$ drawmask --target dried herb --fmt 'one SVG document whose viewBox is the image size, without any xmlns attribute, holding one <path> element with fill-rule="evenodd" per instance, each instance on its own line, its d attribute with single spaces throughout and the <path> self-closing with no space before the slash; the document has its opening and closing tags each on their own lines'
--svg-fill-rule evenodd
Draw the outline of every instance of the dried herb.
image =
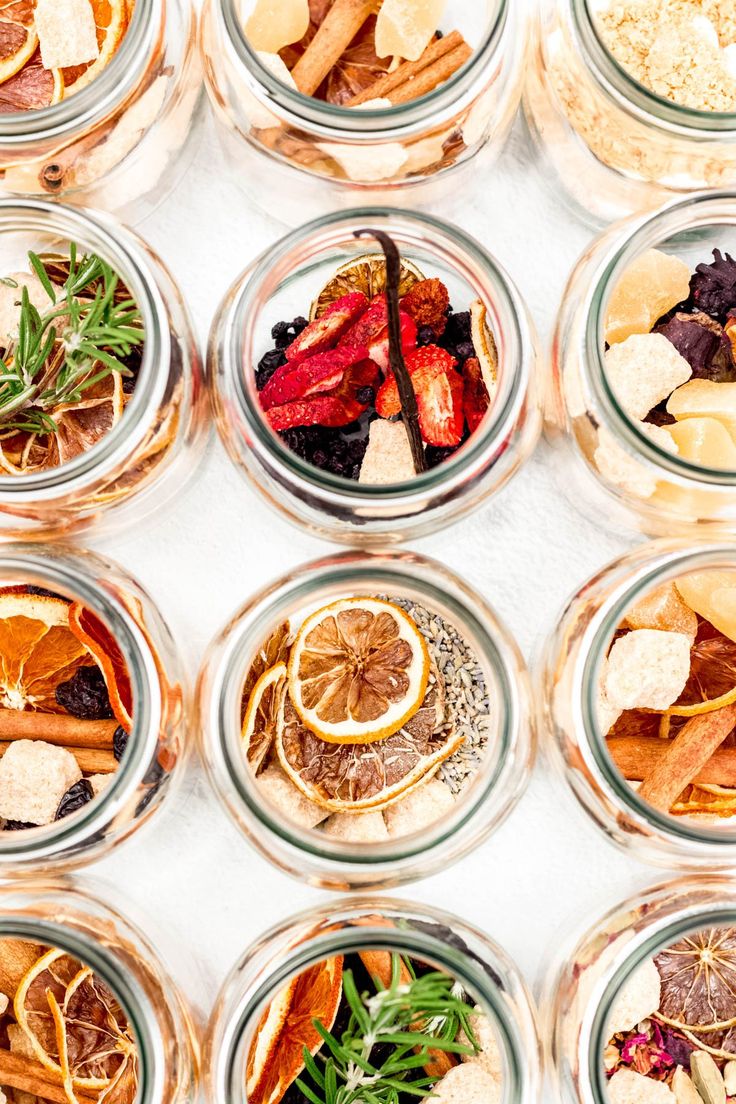
<svg viewBox="0 0 736 1104">
<path fill-rule="evenodd" d="M 386 291 L 389 326 L 389 361 L 398 388 L 402 411 L 402 416 L 409 440 L 416 474 L 426 471 L 426 462 L 419 423 L 419 414 L 415 392 L 403 357 L 399 300 L 399 287 L 401 279 L 401 261 L 398 248 L 390 236 L 384 232 L 372 229 L 365 229 L 354 232 L 355 238 L 372 237 L 381 245 L 386 259 Z"/>
</svg>

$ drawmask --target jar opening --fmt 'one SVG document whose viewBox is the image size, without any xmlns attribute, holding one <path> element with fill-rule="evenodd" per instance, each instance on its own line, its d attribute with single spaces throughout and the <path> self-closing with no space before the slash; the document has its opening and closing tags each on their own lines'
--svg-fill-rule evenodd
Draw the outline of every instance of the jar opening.
<svg viewBox="0 0 736 1104">
<path fill-rule="evenodd" d="M 613 54 L 604 40 L 599 13 L 605 5 L 596 0 L 569 0 L 574 27 L 582 49 L 595 76 L 619 97 L 635 112 L 670 130 L 684 132 L 695 137 L 729 139 L 736 131 L 736 112 L 723 112 L 691 108 L 661 95 L 635 78 L 632 74 Z"/>
<path fill-rule="evenodd" d="M 287 236 L 257 263 L 244 283 L 235 306 L 230 334 L 228 373 L 249 445 L 264 455 L 265 462 L 291 480 L 296 479 L 343 503 L 412 501 L 438 485 L 450 490 L 473 479 L 476 472 L 503 453 L 507 436 L 524 399 L 527 368 L 524 362 L 524 310 L 502 269 L 478 244 L 455 228 L 430 218 L 386 209 L 364 209 L 321 219 Z M 467 438 L 449 458 L 441 459 L 450 449 L 436 448 L 428 443 L 433 434 L 424 430 L 426 462 L 440 461 L 432 470 L 409 474 L 410 458 L 406 463 L 407 473 L 396 483 L 358 482 L 370 435 L 368 423 L 382 420 L 374 409 L 382 379 L 381 358 L 388 364 L 387 340 L 381 345 L 374 333 L 368 359 L 344 371 L 339 387 L 345 388 L 364 367 L 375 367 L 373 386 L 360 391 L 360 399 L 368 397 L 368 408 L 356 400 L 358 432 L 338 444 L 346 449 L 343 468 L 351 477 L 329 470 L 337 465 L 334 446 L 312 450 L 314 428 L 295 426 L 280 438 L 267 421 L 281 426 L 285 408 L 265 414 L 262 409 L 283 368 L 270 387 L 264 374 L 287 356 L 280 348 L 272 349 L 271 330 L 323 307 L 318 299 L 333 287 L 341 289 L 356 271 L 363 271 L 366 260 L 385 266 L 373 241 L 355 238 L 355 232 L 367 228 L 390 235 L 408 269 L 445 288 L 455 312 L 448 324 L 463 316 L 471 327 L 468 309 L 478 310 L 478 328 L 489 347 L 482 352 L 463 339 L 452 355 L 442 348 L 436 353 L 453 365 L 453 375 L 442 378 L 459 386 L 453 403 L 457 406 L 457 430 Z M 489 412 L 470 436 L 464 411 L 460 410 L 462 386 L 458 347 L 478 354 L 478 373 L 498 371 Z M 431 346 L 444 340 L 405 316 L 401 320 L 414 329 L 406 349 L 426 338 Z M 365 321 L 381 305 L 373 297 Z M 313 403 L 325 405 L 325 396 L 315 393 Z M 362 318 L 346 336 L 361 329 Z M 331 356 L 346 352 L 339 346 Z M 334 402 L 334 389 L 326 399 Z"/>
</svg>

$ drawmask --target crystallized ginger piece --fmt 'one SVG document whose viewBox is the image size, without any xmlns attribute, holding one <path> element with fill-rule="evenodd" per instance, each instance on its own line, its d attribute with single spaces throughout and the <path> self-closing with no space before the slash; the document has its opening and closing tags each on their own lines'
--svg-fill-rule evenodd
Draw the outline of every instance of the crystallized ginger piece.
<svg viewBox="0 0 736 1104">
<path fill-rule="evenodd" d="M 689 380 L 693 369 L 663 334 L 650 333 L 632 335 L 622 342 L 611 347 L 605 354 L 605 368 L 607 377 L 619 403 L 628 416 L 635 420 L 642 420 L 662 401 L 670 396 L 674 390 Z"/>
<path fill-rule="evenodd" d="M 736 642 L 736 571 L 714 569 L 689 574 L 677 580 L 676 586 L 687 606 L 709 622 L 732 641 Z"/>
<path fill-rule="evenodd" d="M 720 421 L 709 417 L 698 418 L 691 417 L 672 425 L 663 427 L 675 443 L 681 457 L 691 463 L 705 467 L 736 471 L 736 443 Z"/>
<path fill-rule="evenodd" d="M 90 0 L 36 0 L 34 16 L 36 30 L 38 35 L 42 62 L 45 69 L 72 67 L 92 62 L 99 57 L 99 50 L 94 13 Z"/>
<path fill-rule="evenodd" d="M 659 973 L 653 960 L 649 959 L 634 972 L 618 993 L 611 1015 L 607 1031 L 609 1036 L 633 1030 L 641 1021 L 648 1018 L 659 1009 L 661 992 L 661 981 Z"/>
<path fill-rule="evenodd" d="M 721 422 L 736 442 L 736 383 L 723 382 L 701 379 L 695 379 L 674 390 L 667 403 L 667 411 L 679 421 L 695 417 L 711 418 Z"/>
<path fill-rule="evenodd" d="M 61 799 L 70 787 L 82 778 L 82 773 L 73 755 L 67 749 L 52 745 L 40 740 L 20 740 L 12 742 L 0 761 L 0 817 L 36 825 L 47 825 L 54 821 Z"/>
<path fill-rule="evenodd" d="M 611 705 L 625 710 L 638 709 L 666 710 L 677 700 L 686 685 L 690 671 L 691 638 L 685 634 L 661 630 L 639 629 L 617 638 L 610 651 L 602 682 L 604 692 Z"/>
<path fill-rule="evenodd" d="M 275 54 L 285 47 L 301 40 L 308 30 L 310 21 L 309 4 L 308 0 L 256 0 L 255 6 L 245 24 L 245 32 L 250 44 L 255 50 Z"/>
<path fill-rule="evenodd" d="M 694 641 L 698 628 L 697 616 L 683 600 L 674 582 L 670 582 L 652 591 L 628 610 L 626 617 L 626 625 L 632 629 L 653 629 L 683 633 Z"/>
<path fill-rule="evenodd" d="M 643 253 L 628 267 L 615 287 L 609 301 L 604 333 L 605 341 L 611 345 L 623 341 L 632 334 L 648 334 L 659 319 L 674 307 L 689 297 L 691 275 L 688 265 L 681 260 L 658 250 L 651 249 Z"/>
<path fill-rule="evenodd" d="M 438 27 L 446 6 L 446 0 L 384 0 L 378 15 L 375 33 L 375 47 L 377 56 L 381 58 L 397 56 L 410 61 L 417 61 L 429 44 Z"/>
</svg>

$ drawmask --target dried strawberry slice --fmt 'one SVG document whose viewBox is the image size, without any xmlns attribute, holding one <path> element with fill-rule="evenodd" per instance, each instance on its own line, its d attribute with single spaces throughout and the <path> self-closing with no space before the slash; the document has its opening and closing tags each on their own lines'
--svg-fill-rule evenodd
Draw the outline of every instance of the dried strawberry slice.
<svg viewBox="0 0 736 1104">
<path fill-rule="evenodd" d="M 368 345 L 370 358 L 385 371 L 389 370 L 389 360 L 388 311 L 386 297 L 383 293 L 373 299 L 367 311 L 347 332 L 340 341 L 340 345 Z M 417 337 L 417 325 L 405 312 L 400 311 L 402 349 L 405 355 L 415 349 Z"/>
<path fill-rule="evenodd" d="M 452 370 L 445 374 L 437 375 L 417 392 L 417 401 L 420 427 L 423 438 L 427 444 L 442 447 L 458 445 L 462 442 L 465 418 L 463 411 L 463 396 L 464 380 L 456 371 Z"/>
<path fill-rule="evenodd" d="M 412 317 L 418 327 L 429 326 L 438 338 L 443 334 L 447 324 L 447 310 L 450 302 L 448 290 L 444 284 L 436 278 L 417 281 L 402 299 L 401 304 L 402 309 Z"/>
<path fill-rule="evenodd" d="M 309 324 L 285 350 L 286 359 L 294 364 L 334 347 L 341 338 L 369 307 L 369 300 L 362 292 L 355 292 L 344 296 L 332 304 L 320 317 Z"/>
<path fill-rule="evenodd" d="M 365 346 L 356 348 L 346 346 L 319 354 L 297 363 L 288 363 L 277 370 L 260 393 L 259 398 L 263 410 L 294 401 L 321 392 L 329 391 L 339 384 L 348 368 L 367 358 L 368 351 Z"/>
<path fill-rule="evenodd" d="M 474 357 L 466 359 L 463 368 L 464 385 L 463 398 L 463 405 L 464 413 L 470 432 L 475 432 L 482 420 L 490 404 L 488 392 L 483 377 L 479 360 Z"/>
<path fill-rule="evenodd" d="M 298 426 L 313 426 L 336 427 L 347 425 L 356 419 L 363 409 L 359 403 L 347 402 L 335 395 L 319 395 L 312 398 L 297 401 L 274 407 L 266 414 L 272 429 L 279 432 Z"/>
<path fill-rule="evenodd" d="M 420 391 L 439 375 L 444 374 L 454 368 L 457 362 L 449 353 L 437 346 L 429 345 L 416 350 L 406 357 L 406 365 L 411 377 L 415 392 L 418 396 Z M 390 417 L 400 412 L 401 406 L 397 384 L 391 375 L 384 381 L 376 397 L 376 410 L 381 417 Z"/>
</svg>

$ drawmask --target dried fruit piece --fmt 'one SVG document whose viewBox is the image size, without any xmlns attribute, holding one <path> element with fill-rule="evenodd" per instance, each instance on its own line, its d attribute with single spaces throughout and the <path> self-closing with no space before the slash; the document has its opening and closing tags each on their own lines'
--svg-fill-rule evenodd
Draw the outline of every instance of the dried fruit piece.
<svg viewBox="0 0 736 1104">
<path fill-rule="evenodd" d="M 378 15 L 376 27 L 376 52 L 379 57 L 399 57 L 412 61 L 418 60 L 430 42 L 436 31 L 446 6 L 446 0 L 384 0 Z"/>
<path fill-rule="evenodd" d="M 76 812 L 93 799 L 95 795 L 91 783 L 83 777 L 73 785 L 66 792 L 62 798 L 57 811 L 55 819 L 59 820 Z"/>
<path fill-rule="evenodd" d="M 346 345 L 309 357 L 308 359 L 288 362 L 276 371 L 261 392 L 259 398 L 262 409 L 267 412 L 273 406 L 281 405 L 319 393 L 333 390 L 343 379 L 346 369 L 359 362 L 368 359 L 368 346 L 359 347 Z"/>
<path fill-rule="evenodd" d="M 68 603 L 62 599 L 16 593 L 0 594 L 0 655 L 4 656 L 0 676 L 0 706 L 12 709 L 38 709 L 48 712 L 62 712 L 62 707 L 56 702 L 56 688 L 60 682 L 70 679 L 79 667 L 90 662 L 87 649 L 70 628 Z"/>
<path fill-rule="evenodd" d="M 721 422 L 736 442 L 736 383 L 718 383 L 703 379 L 696 379 L 678 387 L 672 394 L 667 403 L 667 412 L 680 421 L 693 417 L 698 418 L 709 418 Z"/>
<path fill-rule="evenodd" d="M 684 1029 L 697 1036 L 704 1032 L 703 1043 L 720 1049 L 725 1044 L 732 1053 L 734 1048 L 728 1037 L 736 1024 L 734 993 L 736 989 L 736 928 L 709 928 L 696 931 L 658 954 L 655 959 L 662 983 L 660 1010 L 673 1027 Z M 714 1025 L 722 1025 L 720 1030 L 713 1030 Z"/>
<path fill-rule="evenodd" d="M 429 326 L 438 338 L 443 334 L 447 323 L 447 310 L 450 304 L 448 291 L 444 283 L 436 278 L 418 281 L 403 298 L 401 302 L 402 309 L 413 318 L 418 327 Z"/>
<path fill-rule="evenodd" d="M 736 380 L 736 367 L 730 340 L 721 325 L 704 313 L 688 314 L 678 312 L 664 324 L 657 327 L 655 331 L 664 335 L 693 368 L 693 379 L 705 379 L 721 382 L 727 382 Z"/>
<path fill-rule="evenodd" d="M 96 660 L 104 675 L 110 701 L 115 717 L 126 730 L 130 731 L 132 727 L 133 697 L 129 673 L 126 661 L 116 640 L 103 621 L 89 609 L 80 603 L 72 603 L 69 607 L 69 626 L 76 637 Z"/>
<path fill-rule="evenodd" d="M 283 432 L 294 427 L 308 426 L 338 427 L 347 425 L 356 420 L 365 408 L 359 404 L 350 405 L 333 395 L 321 395 L 310 399 L 306 399 L 271 408 L 267 413 L 269 423 L 276 432 Z"/>
<path fill-rule="evenodd" d="M 731 640 L 736 642 L 736 572 L 725 570 L 710 570 L 701 572 L 689 573 L 676 581 L 677 590 L 688 607 L 693 610 Z M 730 684 L 736 686 L 736 679 Z"/>
<path fill-rule="evenodd" d="M 371 598 L 350 598 L 340 600 L 318 610 L 305 620 L 292 648 L 289 664 L 289 695 L 296 711 L 305 725 L 322 739 L 332 743 L 371 743 L 398 731 L 420 708 L 426 691 L 430 662 L 426 643 L 415 622 L 405 611 L 389 602 Z"/>
<path fill-rule="evenodd" d="M 368 310 L 342 338 L 340 344 L 350 346 L 367 344 L 369 357 L 384 371 L 388 371 L 390 361 L 389 338 L 388 307 L 385 294 L 381 294 L 371 304 Z M 400 310 L 401 342 L 405 357 L 416 347 L 417 327 L 413 319 L 403 311 Z"/>
<path fill-rule="evenodd" d="M 3 0 L 0 4 L 0 83 L 4 82 L 15 75 L 32 57 L 38 45 L 38 37 L 34 25 L 34 10 L 31 0 Z"/>
<path fill-rule="evenodd" d="M 490 405 L 490 399 L 483 376 L 479 360 L 472 356 L 466 360 L 463 366 L 463 374 L 464 385 L 463 396 L 463 411 L 469 430 L 472 434 L 479 427 Z"/>
<path fill-rule="evenodd" d="M 256 0 L 254 8 L 245 24 L 245 34 L 254 50 L 277 54 L 283 47 L 300 41 L 306 35 L 310 22 L 309 0 Z"/>
<path fill-rule="evenodd" d="M 267 670 L 280 662 L 284 662 L 288 659 L 291 643 L 291 634 L 290 623 L 286 621 L 276 628 L 261 647 L 252 661 L 245 679 L 243 689 L 243 718 L 250 697 L 259 679 Z"/>
<path fill-rule="evenodd" d="M 663 427 L 663 431 L 669 434 L 677 446 L 679 454 L 683 459 L 700 466 L 733 471 L 736 470 L 736 443 L 720 421 L 710 418 L 699 418 L 691 417 L 672 425 Z"/>
<path fill-rule="evenodd" d="M 64 80 L 62 71 L 57 69 L 50 71 L 44 68 L 38 49 L 30 60 L 13 76 L 0 85 L 0 113 L 12 113 L 39 110 L 57 103 L 64 98 Z"/>
<path fill-rule="evenodd" d="M 282 662 L 267 670 L 258 680 L 252 692 L 247 707 L 242 729 L 243 749 L 250 767 L 256 775 L 268 754 L 276 735 L 279 715 L 287 685 L 287 665 Z"/>
<path fill-rule="evenodd" d="M 690 296 L 690 270 L 685 262 L 654 248 L 643 253 L 630 264 L 614 288 L 609 301 L 604 330 L 604 340 L 611 345 L 624 340 L 634 334 L 648 334 L 659 319 Z"/>
<path fill-rule="evenodd" d="M 114 717 L 104 676 L 98 666 L 84 666 L 79 668 L 70 680 L 58 685 L 55 696 L 57 702 L 68 714 L 81 719 L 110 719 Z"/>
<path fill-rule="evenodd" d="M 339 267 L 312 304 L 310 319 L 319 318 L 332 303 L 350 293 L 362 292 L 371 302 L 386 289 L 386 267 L 384 255 L 379 253 L 362 256 Z M 423 272 L 411 261 L 402 257 L 399 291 L 400 298 L 404 296 L 418 280 L 424 280 Z"/>
<path fill-rule="evenodd" d="M 606 375 L 620 405 L 630 418 L 640 422 L 663 400 L 668 398 L 674 390 L 689 380 L 693 371 L 688 363 L 662 334 L 634 334 L 608 349 L 604 355 Z"/>
<path fill-rule="evenodd" d="M 128 27 L 129 16 L 125 0 L 90 0 L 93 13 L 99 52 L 92 62 L 70 67 L 66 65 L 62 70 L 64 82 L 65 94 L 76 92 L 92 82 L 109 63 L 117 50 Z"/>
<path fill-rule="evenodd" d="M 418 349 L 405 357 L 407 366 L 418 401 L 420 392 L 426 389 L 437 376 L 444 375 L 456 366 L 456 361 L 448 352 L 432 344 Z M 376 397 L 376 409 L 379 415 L 385 418 L 394 416 L 402 411 L 397 384 L 393 376 L 389 376 L 382 385 Z"/>
<path fill-rule="evenodd" d="M 686 604 L 677 588 L 676 583 L 672 582 L 657 588 L 648 594 L 628 610 L 625 621 L 626 626 L 632 629 L 654 629 L 681 633 L 690 637 L 694 640 L 698 631 L 698 619 L 693 609 Z"/>
<path fill-rule="evenodd" d="M 448 447 L 459 445 L 462 441 L 464 428 L 464 416 L 463 405 L 464 383 L 462 378 L 456 371 L 452 370 L 444 375 L 437 376 L 417 393 L 417 402 L 419 410 L 419 421 L 423 439 L 428 444 L 433 446 Z"/>
<path fill-rule="evenodd" d="M 347 331 L 368 308 L 368 300 L 360 291 L 349 294 L 334 302 L 321 316 L 310 323 L 284 351 L 289 362 L 296 363 L 323 352 L 335 346 Z"/>
<path fill-rule="evenodd" d="M 470 315 L 472 341 L 475 353 L 480 365 L 483 378 L 489 397 L 492 401 L 495 394 L 498 382 L 498 354 L 494 337 L 488 325 L 486 306 L 479 298 L 471 302 Z"/>
<path fill-rule="evenodd" d="M 710 264 L 701 263 L 697 266 L 690 284 L 692 299 L 696 307 L 708 314 L 725 322 L 730 311 L 736 307 L 736 260 L 727 253 L 723 255 L 719 249 L 713 249 L 714 261 Z"/>
</svg>

